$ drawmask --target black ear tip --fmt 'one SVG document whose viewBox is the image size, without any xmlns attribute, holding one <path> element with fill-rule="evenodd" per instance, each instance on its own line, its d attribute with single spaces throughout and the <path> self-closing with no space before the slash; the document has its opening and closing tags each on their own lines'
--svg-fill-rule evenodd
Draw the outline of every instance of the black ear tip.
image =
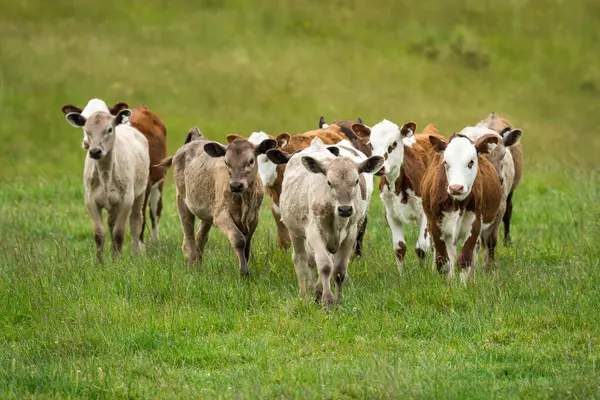
<svg viewBox="0 0 600 400">
<path fill-rule="evenodd" d="M 319 120 L 319 127 L 322 128 L 324 124 L 326 124 L 324 117 L 325 116 L 321 116 Z"/>
<path fill-rule="evenodd" d="M 363 124 L 363 122 L 361 118 L 359 117 L 358 116 L 357 121 L 358 123 Z"/>
</svg>

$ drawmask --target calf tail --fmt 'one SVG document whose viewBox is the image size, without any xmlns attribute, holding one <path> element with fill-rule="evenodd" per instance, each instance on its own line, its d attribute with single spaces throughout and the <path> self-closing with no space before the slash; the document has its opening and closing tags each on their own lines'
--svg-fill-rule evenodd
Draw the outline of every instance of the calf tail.
<svg viewBox="0 0 600 400">
<path fill-rule="evenodd" d="M 173 158 L 173 156 L 169 157 L 168 157 L 162 160 L 161 161 L 159 164 L 153 166 L 156 167 L 161 167 L 168 168 L 172 166 Z"/>
</svg>

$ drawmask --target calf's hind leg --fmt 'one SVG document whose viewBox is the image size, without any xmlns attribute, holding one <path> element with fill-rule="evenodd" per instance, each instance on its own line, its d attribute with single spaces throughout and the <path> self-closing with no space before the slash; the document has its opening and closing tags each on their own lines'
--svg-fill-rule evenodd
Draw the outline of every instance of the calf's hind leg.
<svg viewBox="0 0 600 400">
<path fill-rule="evenodd" d="M 178 195 L 177 198 L 177 203 L 178 211 L 183 232 L 183 236 L 182 251 L 188 265 L 191 266 L 197 258 L 197 253 L 196 244 L 194 240 L 194 229 L 195 217 L 185 204 L 185 200 Z"/>
<path fill-rule="evenodd" d="M 209 232 L 212 226 L 212 222 L 210 221 L 199 220 L 197 229 L 195 242 L 196 246 L 197 256 L 198 263 L 201 264 L 203 258 L 204 248 L 209 236 Z"/>
<path fill-rule="evenodd" d="M 292 255 L 295 271 L 297 275 L 299 290 L 299 295 L 304 298 L 310 291 L 314 290 L 315 283 L 314 282 L 314 271 L 310 269 L 308 264 L 310 255 L 307 250 L 306 245 L 306 238 L 302 235 L 296 235 L 292 233 L 291 238 L 293 249 Z"/>
<path fill-rule="evenodd" d="M 507 246 L 511 243 L 510 231 L 510 227 L 512 215 L 513 206 L 512 201 L 513 192 L 510 192 L 507 198 L 506 205 L 506 209 L 502 219 L 504 224 L 504 241 Z"/>
<path fill-rule="evenodd" d="M 143 193 L 134 200 L 129 220 L 130 220 L 131 241 L 132 251 L 135 255 L 144 249 L 143 238 L 142 229 L 143 231 L 143 220 L 144 222 L 143 213 L 143 206 L 145 197 L 145 193 Z"/>
</svg>

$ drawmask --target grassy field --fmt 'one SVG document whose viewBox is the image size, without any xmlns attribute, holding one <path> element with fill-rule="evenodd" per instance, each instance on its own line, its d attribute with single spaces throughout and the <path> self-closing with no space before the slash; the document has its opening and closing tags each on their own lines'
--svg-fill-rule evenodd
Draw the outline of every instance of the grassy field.
<svg viewBox="0 0 600 400">
<path fill-rule="evenodd" d="M 382 1 L 179 1 L 83 2 L 30 0 L 14 2 L 0 0 L 0 307 L 0 398 L 459 398 L 600 398 L 600 206 L 598 164 L 600 114 L 600 3 L 594 0 L 540 0 Z M 472 285 L 449 284 L 409 252 L 407 274 L 399 278 L 381 201 L 374 195 L 364 258 L 353 262 L 344 304 L 328 314 L 314 303 L 299 299 L 290 253 L 278 250 L 267 199 L 253 248 L 251 281 L 240 280 L 235 255 L 222 233 L 212 231 L 203 268 L 194 271 L 184 265 L 172 177 L 168 177 L 160 243 L 149 244 L 145 256 L 131 259 L 127 244 L 124 259 L 95 265 L 91 224 L 83 205 L 81 131 L 67 125 L 59 108 L 66 103 L 84 104 L 91 97 L 146 104 L 166 121 L 170 154 L 177 150 L 191 125 L 198 125 L 206 136 L 221 141 L 228 133 L 299 132 L 316 127 L 320 114 L 330 120 L 360 116 L 370 125 L 384 118 L 399 122 L 435 123 L 446 136 L 496 110 L 522 129 L 527 172 L 514 198 L 513 246 L 498 248 L 499 262 L 489 271 L 478 270 Z M 415 229 L 411 226 L 406 243 L 414 243 Z"/>
</svg>

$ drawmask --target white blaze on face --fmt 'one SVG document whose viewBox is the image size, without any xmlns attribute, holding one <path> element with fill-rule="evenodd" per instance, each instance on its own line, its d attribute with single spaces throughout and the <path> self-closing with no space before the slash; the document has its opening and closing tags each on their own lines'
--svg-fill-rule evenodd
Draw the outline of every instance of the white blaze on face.
<svg viewBox="0 0 600 400">
<path fill-rule="evenodd" d="M 277 178 L 277 165 L 273 163 L 267 158 L 265 154 L 262 154 L 257 157 L 259 175 L 264 185 L 270 187 L 274 184 Z M 264 132 L 261 131 L 252 133 L 248 140 L 257 147 L 263 140 L 269 139 L 269 136 Z"/>
<path fill-rule="evenodd" d="M 385 158 L 384 167 L 385 173 L 389 175 L 394 175 L 399 172 L 399 170 L 403 162 L 404 150 L 400 129 L 397 125 L 387 120 L 383 120 L 371 128 L 370 143 L 372 147 L 372 155 L 381 156 Z"/>
<path fill-rule="evenodd" d="M 109 113 L 110 112 L 105 102 L 99 99 L 94 98 L 88 101 L 87 105 L 84 108 L 80 114 L 87 119 L 93 114 L 97 112 L 101 111 Z M 89 146 L 89 139 L 86 134 L 84 129 L 83 134 L 84 136 L 82 144 L 82 148 L 87 150 Z"/>
<path fill-rule="evenodd" d="M 478 163 L 477 160 L 477 153 L 474 146 L 468 138 L 458 137 L 450 141 L 444 153 L 444 160 L 447 180 L 448 184 L 447 189 L 448 193 L 456 200 L 463 200 L 470 194 L 477 172 Z"/>
</svg>

